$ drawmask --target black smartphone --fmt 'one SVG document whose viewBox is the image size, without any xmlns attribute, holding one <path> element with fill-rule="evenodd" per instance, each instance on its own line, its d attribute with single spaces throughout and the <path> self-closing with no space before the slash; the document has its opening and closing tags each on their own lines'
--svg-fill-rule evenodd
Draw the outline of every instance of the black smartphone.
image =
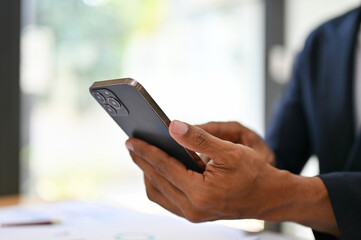
<svg viewBox="0 0 361 240">
<path fill-rule="evenodd" d="M 171 121 L 147 92 L 141 84 L 130 78 L 119 79 L 95 82 L 90 88 L 90 92 L 97 101 L 129 137 L 139 138 L 161 149 L 184 164 L 187 168 L 197 172 L 202 173 L 202 168 L 196 163 L 201 161 L 196 153 L 187 149 L 180 145 L 170 136 L 168 128 Z"/>
</svg>

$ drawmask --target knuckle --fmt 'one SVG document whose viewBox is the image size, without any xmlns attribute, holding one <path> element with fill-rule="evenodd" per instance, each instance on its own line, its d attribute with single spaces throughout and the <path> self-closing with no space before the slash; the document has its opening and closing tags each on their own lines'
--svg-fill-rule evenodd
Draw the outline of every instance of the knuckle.
<svg viewBox="0 0 361 240">
<path fill-rule="evenodd" d="M 166 172 L 165 169 L 166 165 L 163 160 L 158 159 L 154 164 L 154 168 L 162 175 L 165 176 Z"/>
<path fill-rule="evenodd" d="M 154 203 L 155 199 L 155 194 L 157 190 L 156 189 L 153 185 L 150 180 L 145 177 L 144 178 L 146 189 L 146 194 L 149 200 L 153 201 Z"/>
<path fill-rule="evenodd" d="M 212 128 L 217 128 L 219 123 L 220 122 L 213 121 L 211 121 L 207 123 L 208 126 Z"/>
<path fill-rule="evenodd" d="M 240 127 L 241 125 L 239 122 L 235 121 L 230 121 L 229 123 L 234 126 L 236 127 Z"/>
<path fill-rule="evenodd" d="M 183 212 L 185 218 L 189 221 L 193 223 L 198 223 L 202 222 L 202 220 L 199 214 L 193 210 L 187 210 Z"/>
<path fill-rule="evenodd" d="M 238 130 L 242 129 L 243 125 L 236 121 L 233 121 L 229 122 L 229 123 L 232 129 Z"/>
<path fill-rule="evenodd" d="M 237 145 L 231 146 L 233 147 L 229 149 L 228 154 L 228 159 L 230 159 L 230 161 L 238 161 L 238 160 L 243 158 L 244 155 L 242 147 L 240 145 L 236 144 Z"/>
<path fill-rule="evenodd" d="M 207 133 L 205 131 L 201 130 L 197 131 L 194 131 L 193 134 L 192 138 L 193 140 L 193 145 L 196 146 L 202 146 L 207 144 Z"/>
<path fill-rule="evenodd" d="M 235 155 L 236 159 L 239 159 L 237 160 L 242 159 L 243 159 L 245 155 L 244 153 L 244 149 L 240 148 L 235 151 Z"/>
<path fill-rule="evenodd" d="M 146 154 L 143 148 L 138 148 L 136 152 L 136 153 L 140 158 L 144 159 L 146 156 Z"/>
<path fill-rule="evenodd" d="M 153 192 L 154 192 L 154 189 L 152 189 L 148 187 L 146 189 L 146 193 L 147 197 L 149 200 L 154 202 L 155 200 Z"/>
<path fill-rule="evenodd" d="M 160 187 L 158 183 L 153 178 L 149 178 L 149 183 L 150 183 L 148 187 L 147 188 L 147 192 L 148 190 L 153 192 L 161 189 L 160 188 Z"/>
<path fill-rule="evenodd" d="M 253 140 L 257 140 L 258 139 L 258 135 L 254 132 L 253 131 L 249 131 L 249 133 L 248 134 L 250 139 Z"/>
<path fill-rule="evenodd" d="M 237 145 L 234 151 L 235 154 L 240 157 L 240 156 L 244 155 L 244 147 L 243 149 L 242 145 L 238 146 Z"/>
</svg>

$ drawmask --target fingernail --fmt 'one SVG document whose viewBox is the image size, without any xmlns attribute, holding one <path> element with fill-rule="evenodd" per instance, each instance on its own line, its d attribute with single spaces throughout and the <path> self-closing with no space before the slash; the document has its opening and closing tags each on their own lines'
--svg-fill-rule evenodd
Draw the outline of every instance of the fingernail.
<svg viewBox="0 0 361 240">
<path fill-rule="evenodd" d="M 182 135 L 186 134 L 187 130 L 188 132 L 188 126 L 184 123 L 176 120 L 174 121 L 173 122 L 172 132 L 177 135 Z"/>
<path fill-rule="evenodd" d="M 134 151 L 134 147 L 128 140 L 125 144 L 128 150 Z"/>
</svg>

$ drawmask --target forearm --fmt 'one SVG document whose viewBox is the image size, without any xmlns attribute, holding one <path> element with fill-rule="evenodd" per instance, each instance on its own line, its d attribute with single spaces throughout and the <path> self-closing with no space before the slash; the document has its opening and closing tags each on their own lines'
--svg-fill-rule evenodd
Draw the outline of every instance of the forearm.
<svg viewBox="0 0 361 240">
<path fill-rule="evenodd" d="M 335 235 L 339 235 L 339 231 L 331 204 L 327 190 L 321 179 L 318 177 L 303 177 L 292 174 L 287 171 L 281 171 L 273 168 L 271 171 L 277 171 L 274 180 L 268 184 L 268 190 L 269 194 L 267 200 L 266 207 L 263 212 L 261 218 L 265 220 L 276 222 L 285 221 L 289 221 L 296 222 L 303 225 L 311 227 L 313 229 Z"/>
</svg>

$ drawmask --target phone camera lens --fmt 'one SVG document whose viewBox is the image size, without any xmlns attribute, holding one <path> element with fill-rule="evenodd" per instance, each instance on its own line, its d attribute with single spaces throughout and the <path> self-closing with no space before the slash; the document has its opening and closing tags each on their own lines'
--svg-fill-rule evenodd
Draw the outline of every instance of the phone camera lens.
<svg viewBox="0 0 361 240">
<path fill-rule="evenodd" d="M 107 100 L 110 105 L 116 109 L 120 109 L 121 107 L 121 105 L 116 99 L 112 98 L 108 98 Z"/>
<path fill-rule="evenodd" d="M 108 105 L 104 105 L 104 108 L 110 115 L 115 116 L 117 115 L 117 112 L 116 111 L 112 106 Z"/>
<path fill-rule="evenodd" d="M 104 104 L 106 101 L 104 97 L 98 92 L 93 92 L 93 95 L 96 100 L 100 103 Z"/>
</svg>

